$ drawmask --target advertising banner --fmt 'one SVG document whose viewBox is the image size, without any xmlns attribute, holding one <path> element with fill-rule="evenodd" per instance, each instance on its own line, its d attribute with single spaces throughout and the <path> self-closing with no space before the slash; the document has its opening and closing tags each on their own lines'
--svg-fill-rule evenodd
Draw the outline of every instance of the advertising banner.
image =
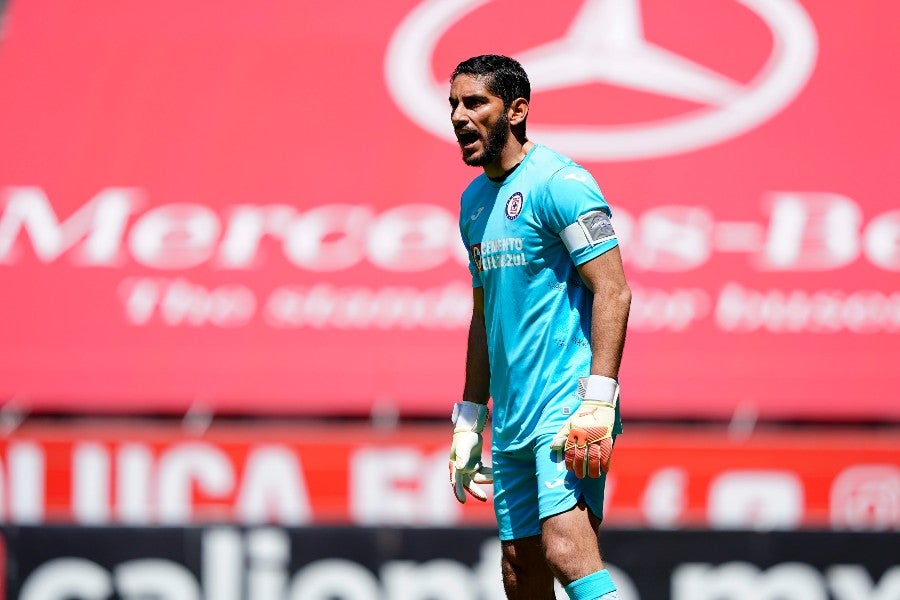
<svg viewBox="0 0 900 600">
<path fill-rule="evenodd" d="M 494 525 L 492 501 L 458 503 L 450 488 L 448 473 L 449 427 L 412 427 L 384 431 L 359 425 L 295 427 L 270 425 L 235 427 L 219 426 L 201 434 L 170 427 L 24 427 L 0 442 L 0 522 L 23 524 L 127 525 L 132 526 L 226 523 L 253 525 L 272 523 L 287 526 L 338 524 L 393 526 Z M 606 489 L 604 517 L 607 526 L 671 529 L 688 528 L 785 530 L 824 528 L 846 531 L 900 531 L 900 449 L 891 433 L 853 432 L 817 433 L 803 432 L 759 433 L 745 439 L 699 430 L 663 430 L 632 428 L 618 438 Z"/>
<path fill-rule="evenodd" d="M 460 192 L 479 171 L 462 165 L 449 121 L 448 75 L 461 59 L 489 51 L 521 59 L 533 82 L 528 137 L 572 157 L 593 172 L 610 204 L 634 298 L 622 374 L 623 402 L 632 417 L 724 419 L 740 412 L 760 419 L 900 420 L 900 208 L 900 182 L 892 170 L 900 160 L 900 90 L 889 74 L 899 71 L 895 26 L 900 10 L 895 2 L 833 3 L 810 0 L 582 0 L 538 9 L 508 0 L 402 0 L 386 3 L 95 0 L 35 0 L 9 3 L 0 41 L 0 337 L 0 399 L 36 412 L 179 413 L 198 407 L 219 413 L 331 415 L 397 411 L 405 415 L 444 416 L 461 391 L 472 294 L 457 223 Z"/>
<path fill-rule="evenodd" d="M 219 526 L 204 528 L 127 528 L 9 527 L 0 530 L 8 552 L 7 585 L 10 599 L 35 600 L 152 598 L 162 600 L 504 600 L 500 576 L 500 544 L 492 532 L 477 528 L 452 529 L 288 528 L 267 527 L 240 529 Z M 892 599 L 900 593 L 900 569 L 895 551 L 900 535 L 816 532 L 777 533 L 613 530 L 605 532 L 601 541 L 620 600 L 815 600 Z M 565 600 L 566 594 L 557 585 L 556 598 Z"/>
</svg>

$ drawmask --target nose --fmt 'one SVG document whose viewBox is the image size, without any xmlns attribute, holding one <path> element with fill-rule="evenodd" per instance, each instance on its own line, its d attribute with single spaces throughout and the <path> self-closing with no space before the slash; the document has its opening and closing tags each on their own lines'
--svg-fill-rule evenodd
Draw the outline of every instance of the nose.
<svg viewBox="0 0 900 600">
<path fill-rule="evenodd" d="M 451 122 L 455 129 L 464 126 L 468 122 L 468 118 L 465 111 L 465 107 L 461 103 L 451 110 Z"/>
</svg>

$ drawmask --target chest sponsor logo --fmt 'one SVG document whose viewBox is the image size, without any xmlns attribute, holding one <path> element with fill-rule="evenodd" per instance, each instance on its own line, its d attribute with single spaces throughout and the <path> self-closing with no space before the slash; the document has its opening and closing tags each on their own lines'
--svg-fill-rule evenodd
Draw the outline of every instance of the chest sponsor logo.
<svg viewBox="0 0 900 600">
<path fill-rule="evenodd" d="M 482 272 L 511 267 L 519 267 L 527 265 L 527 261 L 524 250 L 523 238 L 502 238 L 491 240 L 486 240 L 479 244 L 470 245 L 471 258 L 476 270 Z"/>
</svg>

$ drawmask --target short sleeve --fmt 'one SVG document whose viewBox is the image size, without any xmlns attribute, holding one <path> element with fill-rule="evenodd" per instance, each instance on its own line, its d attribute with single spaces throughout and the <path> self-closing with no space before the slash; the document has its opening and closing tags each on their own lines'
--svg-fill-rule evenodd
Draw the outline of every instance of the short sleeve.
<svg viewBox="0 0 900 600">
<path fill-rule="evenodd" d="M 576 265 L 580 265 L 618 245 L 618 241 L 611 222 L 611 211 L 594 178 L 588 171 L 577 165 L 569 165 L 557 171 L 549 180 L 546 201 L 543 205 L 543 215 L 547 227 L 560 237 Z"/>
</svg>

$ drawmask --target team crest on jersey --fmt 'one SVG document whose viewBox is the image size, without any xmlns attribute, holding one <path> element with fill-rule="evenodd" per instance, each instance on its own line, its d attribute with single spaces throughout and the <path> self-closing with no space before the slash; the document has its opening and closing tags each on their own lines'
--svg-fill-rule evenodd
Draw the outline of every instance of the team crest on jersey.
<svg viewBox="0 0 900 600">
<path fill-rule="evenodd" d="M 506 204 L 506 215 L 508 219 L 513 220 L 517 218 L 521 213 L 524 201 L 523 196 L 520 192 L 516 192 L 511 195 Z"/>
</svg>

